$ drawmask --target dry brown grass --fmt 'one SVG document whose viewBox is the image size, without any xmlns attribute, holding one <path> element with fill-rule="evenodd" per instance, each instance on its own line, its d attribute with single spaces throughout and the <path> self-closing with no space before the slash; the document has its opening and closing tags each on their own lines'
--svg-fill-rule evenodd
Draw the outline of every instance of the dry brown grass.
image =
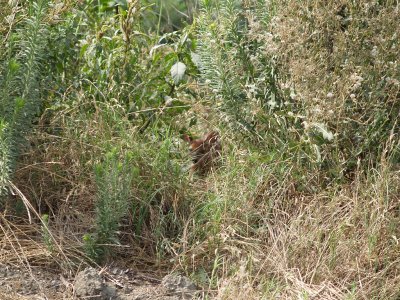
<svg viewBox="0 0 400 300">
<path fill-rule="evenodd" d="M 280 176 L 276 165 L 250 164 L 252 153 L 235 145 L 239 142 L 232 138 L 230 148 L 239 155 L 225 161 L 229 175 L 212 178 L 212 190 L 222 203 L 222 216 L 218 221 L 219 234 L 205 241 L 206 245 L 194 247 L 194 257 L 204 259 L 198 252 L 211 253 L 206 244 L 214 244 L 216 255 L 206 258 L 217 263 L 220 273 L 214 284 L 218 285 L 217 299 L 398 299 L 400 287 L 399 251 L 399 194 L 398 185 L 399 175 L 396 154 L 399 145 L 398 134 L 399 72 L 397 56 L 400 52 L 398 19 L 400 13 L 399 4 L 395 1 L 376 3 L 342 1 L 338 2 L 316 1 L 280 1 L 275 3 L 276 13 L 272 20 L 269 34 L 255 20 L 250 19 L 250 38 L 266 45 L 263 49 L 265 56 L 275 56 L 283 74 L 281 78 L 281 87 L 292 91 L 292 97 L 304 113 L 303 124 L 306 131 L 315 123 L 325 124 L 334 134 L 334 146 L 321 147 L 322 157 L 339 166 L 339 175 L 350 170 L 352 174 L 339 184 L 332 184 L 322 189 L 311 182 L 307 193 L 296 188 L 296 175 L 291 170 L 289 160 L 285 176 Z M 385 127 L 376 126 L 383 115 Z M 304 176 L 319 176 L 317 170 Z M 252 173 L 257 179 L 257 184 L 252 183 Z"/>
<path fill-rule="evenodd" d="M 223 166 L 205 178 L 194 177 L 190 185 L 192 196 L 191 210 L 186 222 L 180 242 L 172 244 L 170 250 L 177 254 L 173 268 L 186 270 L 199 278 L 202 269 L 210 276 L 208 285 L 212 298 L 221 299 L 354 299 L 396 299 L 400 280 L 399 231 L 397 224 L 400 220 L 399 209 L 400 192 L 397 183 L 400 179 L 400 173 L 384 165 L 377 169 L 359 170 L 354 181 L 346 185 L 334 186 L 316 194 L 302 193 L 295 190 L 291 183 L 292 178 L 288 169 L 283 181 L 275 175 L 275 165 L 258 163 L 257 154 L 237 146 L 233 135 L 226 133 L 222 135 L 223 149 Z M 67 270 L 75 267 L 66 265 L 65 260 L 75 263 L 83 261 L 85 255 L 78 250 L 82 245 L 82 235 L 90 229 L 91 208 L 86 208 L 79 212 L 80 203 L 71 201 L 72 185 L 66 184 L 60 199 L 68 199 L 71 208 L 52 204 L 53 208 L 58 207 L 51 219 L 50 229 L 60 250 L 49 252 L 43 240 L 40 223 L 19 225 L 17 218 L 10 222 L 10 216 L 3 216 L 2 227 L 3 252 L 1 261 L 48 266 L 53 264 Z M 154 267 L 154 259 L 150 258 L 153 241 L 144 241 L 136 248 L 134 240 L 124 239 L 130 246 L 116 251 L 126 264 L 149 270 Z M 48 176 L 46 172 L 34 172 L 42 185 Z M 74 194 L 81 202 L 92 196 L 83 192 Z M 158 261 L 158 268 L 169 268 L 165 261 Z M 129 237 L 129 230 L 122 234 Z"/>
<path fill-rule="evenodd" d="M 399 140 L 393 133 L 398 126 L 397 122 L 398 102 L 400 91 L 398 54 L 400 53 L 400 45 L 399 40 L 400 30 L 396 20 L 400 17 L 399 5 L 397 1 L 387 1 L 383 3 L 360 1 L 341 1 L 337 2 L 315 1 L 310 2 L 284 1 L 277 4 L 277 13 L 271 21 L 271 35 L 266 35 L 270 45 L 265 51 L 270 54 L 278 54 L 278 61 L 286 77 L 281 86 L 294 89 L 293 99 L 305 110 L 303 124 L 306 130 L 314 123 L 326 124 L 336 137 L 337 147 L 343 151 L 339 157 L 330 156 L 332 160 L 338 159 L 343 165 L 350 162 L 354 165 L 357 158 L 373 158 L 380 154 L 385 155 L 399 145 Z"/>
<path fill-rule="evenodd" d="M 163 143 L 132 139 L 137 129 L 127 126 L 126 132 L 114 135 L 116 123 L 111 123 L 99 112 L 109 110 L 81 94 L 77 106 L 50 118 L 52 128 L 64 128 L 63 134 L 56 136 L 39 129 L 32 150 L 23 158 L 15 181 L 16 186 L 31 204 L 32 224 L 26 223 L 27 215 L 13 207 L 1 215 L 0 262 L 31 264 L 47 266 L 53 264 L 64 270 L 76 269 L 76 265 L 86 260 L 82 247 L 82 235 L 93 230 L 96 190 L 92 172 L 99 155 L 103 155 L 107 143 L 129 149 L 142 149 L 143 159 L 139 160 L 141 181 L 133 188 L 136 202 L 149 210 L 139 234 L 135 232 L 136 221 L 140 214 L 129 214 L 122 222 L 120 236 L 123 246 L 113 248 L 118 261 L 160 274 L 168 270 L 183 270 L 209 291 L 212 299 L 384 299 L 397 300 L 400 296 L 400 196 L 398 163 L 395 158 L 398 145 L 399 61 L 399 3 L 387 0 L 384 5 L 362 1 L 286 1 L 276 3 L 276 16 L 272 19 L 270 34 L 266 34 L 256 20 L 250 20 L 250 36 L 268 45 L 261 55 L 275 55 L 281 72 L 281 89 L 292 89 L 292 97 L 300 109 L 305 130 L 313 123 L 323 123 L 335 134 L 334 143 L 321 147 L 322 157 L 338 167 L 338 176 L 348 171 L 352 173 L 323 187 L 308 179 L 326 175 L 322 166 L 302 170 L 309 173 L 299 175 L 291 158 L 280 161 L 267 161 L 264 151 L 246 143 L 237 133 L 221 127 L 222 166 L 206 177 L 173 177 L 164 166 L 172 161 L 156 161 Z M 212 102 L 200 101 L 180 120 L 184 125 L 194 116 L 199 123 L 191 129 L 197 135 L 218 128 L 225 116 L 212 106 Z M 45 213 L 50 215 L 49 228 L 54 246 L 52 252 L 46 247 L 40 218 Z M 96 111 L 90 120 L 79 114 L 80 104 Z M 206 99 L 212 99 L 214 92 L 202 89 L 197 92 Z M 381 115 L 388 118 L 381 127 L 375 121 Z M 177 142 L 177 152 L 187 151 Z M 177 155 L 176 161 L 183 164 L 182 156 Z M 308 188 L 299 189 L 299 181 Z M 155 178 L 156 184 L 148 184 Z"/>
<path fill-rule="evenodd" d="M 400 178 L 400 173 L 384 169 L 370 170 L 369 175 L 359 173 L 359 181 L 348 185 L 338 186 L 315 195 L 287 194 L 282 187 L 272 188 L 260 198 L 255 199 L 256 194 L 249 187 L 249 179 L 243 174 L 236 174 L 236 180 L 230 184 L 226 177 L 222 180 L 221 174 L 209 179 L 205 196 L 204 190 L 197 192 L 201 203 L 207 202 L 211 207 L 202 224 L 195 224 L 187 230 L 192 233 L 203 230 L 215 233 L 192 247 L 179 258 L 183 266 L 190 265 L 194 270 L 204 268 L 212 275 L 210 288 L 216 290 L 214 295 L 216 299 L 397 299 L 400 283 L 399 237 L 400 232 L 397 225 L 400 219 L 399 210 L 399 191 L 396 184 Z M 259 185 L 264 185 L 268 178 L 260 179 Z"/>
</svg>

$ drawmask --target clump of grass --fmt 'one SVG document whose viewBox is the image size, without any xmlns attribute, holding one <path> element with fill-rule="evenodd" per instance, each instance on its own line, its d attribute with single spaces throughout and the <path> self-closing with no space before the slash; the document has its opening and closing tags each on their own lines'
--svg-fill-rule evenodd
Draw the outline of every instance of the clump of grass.
<svg viewBox="0 0 400 300">
<path fill-rule="evenodd" d="M 232 151 L 232 157 L 225 157 L 223 168 L 206 179 L 206 183 L 195 183 L 197 190 L 192 205 L 194 209 L 193 221 L 189 224 L 187 239 L 188 249 L 179 258 L 179 263 L 187 268 L 187 272 L 212 290 L 217 290 L 216 299 L 257 299 L 261 298 L 288 299 L 315 297 L 322 299 L 348 299 L 373 298 L 396 299 L 398 284 L 398 252 L 396 240 L 400 233 L 395 224 L 399 221 L 398 210 L 398 190 L 395 183 L 399 175 L 386 166 L 357 173 L 357 182 L 332 186 L 316 193 L 298 192 L 290 179 L 290 169 L 287 169 L 286 180 L 276 177 L 280 168 L 279 164 L 261 163 L 258 154 L 225 144 L 226 153 Z M 225 134 L 225 143 L 230 141 Z"/>
<path fill-rule="evenodd" d="M 115 148 L 106 154 L 104 160 L 95 166 L 95 180 L 97 192 L 96 197 L 96 212 L 95 231 L 92 236 L 84 235 L 84 241 L 87 254 L 95 259 L 102 259 L 106 257 L 109 252 L 107 246 L 114 244 L 119 244 L 117 234 L 121 220 L 128 212 L 131 195 L 131 189 L 134 173 L 130 166 L 132 157 L 128 153 L 121 162 L 120 155 Z"/>
</svg>

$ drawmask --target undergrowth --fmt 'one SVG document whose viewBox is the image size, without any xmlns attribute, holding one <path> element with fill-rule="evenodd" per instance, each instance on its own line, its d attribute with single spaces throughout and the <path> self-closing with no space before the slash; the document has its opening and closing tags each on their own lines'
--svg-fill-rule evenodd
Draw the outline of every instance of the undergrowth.
<svg viewBox="0 0 400 300">
<path fill-rule="evenodd" d="M 130 1 L 116 9 L 93 6 L 91 1 L 70 2 L 62 5 L 49 3 L 48 10 L 32 16 L 39 3 L 25 7 L 8 4 L 0 31 L 7 33 L 0 43 L 8 46 L 1 54 L 0 187 L 4 194 L 1 228 L 5 243 L 0 253 L 8 261 L 28 264 L 57 265 L 64 271 L 75 270 L 80 263 L 119 263 L 159 275 L 172 271 L 184 272 L 206 291 L 209 299 L 396 299 L 400 298 L 399 197 L 399 64 L 399 4 L 395 1 L 263 1 L 203 1 L 192 24 L 172 33 L 162 24 L 164 7 L 148 7 L 146 1 Z M 190 172 L 191 158 L 181 134 L 199 137 L 212 129 L 220 132 L 222 144 L 221 164 L 206 177 Z M 147 23 L 143 18 L 150 15 L 158 16 L 157 25 Z M 37 99 L 25 114 L 18 114 L 30 100 Z M 14 150 L 20 137 L 24 147 Z M 20 35 L 24 29 L 31 34 Z"/>
</svg>

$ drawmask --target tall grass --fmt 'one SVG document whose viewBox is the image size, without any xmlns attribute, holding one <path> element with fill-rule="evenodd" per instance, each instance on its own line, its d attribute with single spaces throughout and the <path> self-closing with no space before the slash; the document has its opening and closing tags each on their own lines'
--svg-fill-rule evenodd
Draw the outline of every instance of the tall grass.
<svg viewBox="0 0 400 300">
<path fill-rule="evenodd" d="M 21 158 L 17 181 L 24 195 L 38 207 L 40 214 L 48 214 L 46 232 L 38 232 L 49 243 L 49 235 L 67 237 L 73 247 L 68 253 L 74 260 L 87 259 L 83 252 L 96 259 L 123 258 L 125 265 L 145 266 L 144 270 L 183 271 L 204 288 L 211 299 L 398 299 L 400 286 L 399 231 L 398 108 L 399 92 L 397 55 L 399 51 L 398 3 L 394 1 L 371 3 L 344 0 L 340 4 L 323 1 L 202 1 L 202 8 L 192 25 L 177 33 L 161 36 L 142 32 L 144 8 L 135 2 L 117 16 L 113 11 L 102 13 L 85 10 L 76 2 L 77 14 L 66 12 L 65 19 L 53 32 L 62 32 L 73 40 L 71 50 L 54 49 L 65 56 L 64 75 L 57 79 L 57 89 L 49 95 L 48 106 L 30 139 L 38 144 Z M 210 130 L 220 131 L 222 146 L 221 165 L 206 176 L 189 173 L 191 159 L 186 145 L 180 137 L 182 133 L 199 136 Z M 187 67 L 181 82 L 174 82 L 170 70 L 178 61 Z M 71 35 L 68 26 L 77 26 Z M 5 140 L 0 129 L 0 143 Z M 7 157 L 6 147 L 0 154 Z"/>
<path fill-rule="evenodd" d="M 206 189 L 200 188 L 196 194 L 197 213 L 191 229 L 191 239 L 196 242 L 189 253 L 181 258 L 184 265 L 190 255 L 193 276 L 208 283 L 210 288 L 219 290 L 215 298 L 228 299 L 312 299 L 397 299 L 399 283 L 396 240 L 399 233 L 393 226 L 398 220 L 398 192 L 390 180 L 398 177 L 397 162 L 398 143 L 396 134 L 398 111 L 391 100 L 398 98 L 397 80 L 392 81 L 393 54 L 399 52 L 398 43 L 393 41 L 399 28 L 388 24 L 399 11 L 395 3 L 377 4 L 370 6 L 352 3 L 328 6 L 318 1 L 308 5 L 294 1 L 277 2 L 252 1 L 243 6 L 232 1 L 206 2 L 198 25 L 199 41 L 198 48 L 203 64 L 200 70 L 205 96 L 213 101 L 217 123 L 224 128 L 225 159 L 223 169 L 207 179 Z M 360 37 L 368 37 L 371 44 L 375 40 L 387 41 L 391 48 L 386 53 L 375 49 L 373 45 L 353 47 L 351 51 L 345 46 L 357 41 L 368 43 Z M 347 65 L 363 71 L 364 75 L 359 77 L 349 75 Z M 240 39 L 235 39 L 241 18 L 244 13 L 248 23 L 240 30 Z M 385 18 L 374 35 L 370 24 L 378 24 L 380 18 Z M 371 64 L 370 59 L 371 52 L 381 58 Z M 369 78 L 368 89 L 364 84 L 365 78 Z M 350 79 L 359 83 L 346 84 Z M 247 130 L 246 139 L 240 137 Z M 385 96 L 380 93 L 382 88 L 386 91 Z"/>
</svg>

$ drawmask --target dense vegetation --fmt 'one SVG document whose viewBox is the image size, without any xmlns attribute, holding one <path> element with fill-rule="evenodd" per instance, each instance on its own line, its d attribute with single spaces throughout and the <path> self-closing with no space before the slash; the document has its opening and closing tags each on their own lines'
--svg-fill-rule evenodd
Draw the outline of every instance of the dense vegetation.
<svg viewBox="0 0 400 300">
<path fill-rule="evenodd" d="M 160 274 L 174 270 L 184 273 L 209 292 L 209 299 L 400 299 L 400 293 L 400 125 L 400 25 L 400 4 L 396 1 L 205 0 L 201 1 L 91 1 L 10 0 L 0 11 L 0 173 L 2 257 L 9 261 L 57 266 L 62 270 L 74 270 L 81 262 L 107 264 L 112 260 Z M 222 155 L 219 167 L 206 176 L 189 173 L 191 159 L 181 135 L 201 136 L 210 130 L 219 130 L 222 142 Z"/>
</svg>

